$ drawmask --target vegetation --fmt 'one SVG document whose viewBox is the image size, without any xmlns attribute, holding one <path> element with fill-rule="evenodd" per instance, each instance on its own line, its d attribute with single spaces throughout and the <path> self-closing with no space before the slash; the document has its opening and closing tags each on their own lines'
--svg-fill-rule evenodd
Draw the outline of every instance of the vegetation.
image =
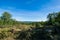
<svg viewBox="0 0 60 40">
<path fill-rule="evenodd" d="M 12 19 L 12 15 L 10 13 L 6 12 L 4 12 L 0 17 L 0 40 L 60 40 L 60 12 L 52 13 L 50 13 L 47 17 L 48 20 L 44 22 L 45 21 L 37 22 L 23 22 Z"/>
</svg>

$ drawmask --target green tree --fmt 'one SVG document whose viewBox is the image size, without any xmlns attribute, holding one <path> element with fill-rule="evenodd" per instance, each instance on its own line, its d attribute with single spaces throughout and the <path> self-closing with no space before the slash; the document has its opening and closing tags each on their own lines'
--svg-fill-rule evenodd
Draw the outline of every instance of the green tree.
<svg viewBox="0 0 60 40">
<path fill-rule="evenodd" d="M 56 21 L 60 22 L 60 12 L 57 13 Z"/>
<path fill-rule="evenodd" d="M 55 24 L 60 26 L 60 12 L 57 12 L 57 14 L 55 18 L 55 22 L 57 22 Z"/>
<path fill-rule="evenodd" d="M 48 20 L 48 24 L 51 25 L 53 25 L 55 21 L 56 13 L 52 13 L 47 16 Z"/>
<path fill-rule="evenodd" d="M 7 12 L 4 12 L 1 17 L 1 19 L 3 22 L 3 24 L 9 24 L 9 22 L 11 18 L 11 14 Z"/>
</svg>

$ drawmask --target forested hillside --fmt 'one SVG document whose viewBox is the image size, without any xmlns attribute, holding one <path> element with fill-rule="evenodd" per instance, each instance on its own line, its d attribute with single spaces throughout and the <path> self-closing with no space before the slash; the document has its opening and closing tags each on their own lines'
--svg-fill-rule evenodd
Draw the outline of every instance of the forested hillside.
<svg viewBox="0 0 60 40">
<path fill-rule="evenodd" d="M 60 40 L 60 12 L 55 12 L 48 14 L 47 19 L 49 20 L 37 22 L 24 22 L 18 21 L 12 18 L 12 15 L 8 12 L 4 12 L 0 17 L 0 40 Z M 43 16 L 44 16 L 44 15 L 43 14 Z"/>
</svg>

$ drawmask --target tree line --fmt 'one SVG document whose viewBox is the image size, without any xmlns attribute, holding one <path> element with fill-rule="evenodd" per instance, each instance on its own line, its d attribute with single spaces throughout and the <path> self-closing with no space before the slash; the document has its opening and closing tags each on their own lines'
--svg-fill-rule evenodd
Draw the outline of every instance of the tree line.
<svg viewBox="0 0 60 40">
<path fill-rule="evenodd" d="M 49 13 L 47 17 L 48 20 L 45 21 L 41 21 L 41 22 L 31 22 L 32 23 L 21 22 L 13 19 L 12 19 L 12 15 L 10 13 L 7 12 L 5 12 L 0 16 L 0 25 L 1 25 L 1 28 L 4 25 L 5 28 L 5 24 L 7 26 L 7 25 L 12 25 L 13 26 L 13 25 L 20 25 L 20 24 L 24 24 L 27 25 L 29 27 L 28 25 L 34 25 L 34 27 L 30 26 L 30 28 L 28 30 L 24 30 L 24 29 L 21 31 L 17 33 L 17 32 L 16 33 L 13 33 L 14 35 L 12 35 L 17 37 L 13 37 L 15 40 L 60 40 L 60 12 L 53 12 L 53 13 Z M 3 36 L 1 36 L 1 33 L 0 33 L 0 39 L 2 37 L 3 40 L 3 36 L 5 37 L 4 31 L 3 34 L 2 34 Z M 23 28 L 23 27 L 22 28 Z"/>
</svg>

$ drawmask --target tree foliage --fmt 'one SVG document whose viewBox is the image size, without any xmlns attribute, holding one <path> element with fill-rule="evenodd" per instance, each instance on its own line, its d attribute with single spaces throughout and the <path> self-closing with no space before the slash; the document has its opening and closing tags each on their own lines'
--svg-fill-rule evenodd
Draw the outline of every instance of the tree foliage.
<svg viewBox="0 0 60 40">
<path fill-rule="evenodd" d="M 0 40 L 1 38 L 3 39 L 3 38 L 5 38 L 11 35 L 11 34 L 13 34 L 13 38 L 17 40 L 60 40 L 59 36 L 60 37 L 60 12 L 53 12 L 53 13 L 48 14 L 47 18 L 48 20 L 47 20 L 45 22 L 44 21 L 41 21 L 41 22 L 29 22 L 27 23 L 27 22 L 22 22 L 12 19 L 12 15 L 10 13 L 7 12 L 5 12 L 0 16 L 0 29 L 4 25 L 4 28 L 5 26 L 12 25 L 12 28 L 14 28 L 15 27 L 18 28 L 18 25 L 20 29 L 23 29 L 23 30 L 17 32 L 16 29 L 15 30 L 14 29 L 10 29 L 10 30 L 6 31 L 4 29 L 3 32 L 0 33 Z M 6 32 L 8 33 L 11 32 L 11 30 L 12 30 L 12 32 L 15 32 L 7 35 Z M 27 25 L 28 27 L 27 28 L 29 28 L 28 30 L 24 29 L 26 26 Z M 24 25 L 20 27 L 19 25 Z M 13 27 L 13 26 L 15 26 Z M 33 26 L 35 26 L 33 27 Z M 23 28 L 23 27 L 25 27 Z M 17 26 L 16 26 L 17 25 Z M 29 25 L 29 26 L 28 26 Z"/>
</svg>

